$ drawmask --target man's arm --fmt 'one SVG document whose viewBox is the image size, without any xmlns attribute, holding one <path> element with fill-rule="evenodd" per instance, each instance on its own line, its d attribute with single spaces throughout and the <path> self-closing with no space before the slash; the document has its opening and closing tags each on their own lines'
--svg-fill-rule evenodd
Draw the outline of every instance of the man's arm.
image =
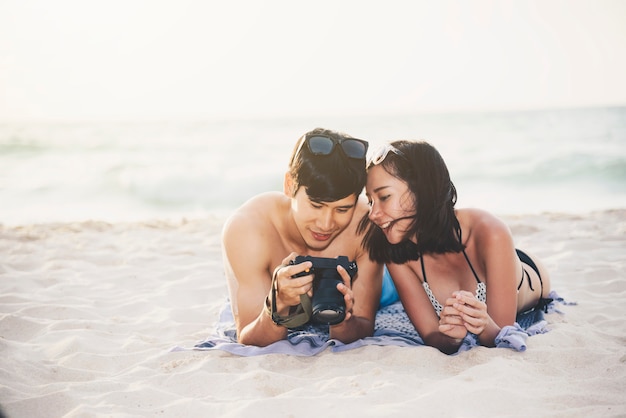
<svg viewBox="0 0 626 418">
<path fill-rule="evenodd" d="M 356 277 L 352 284 L 353 309 L 351 315 L 341 323 L 330 327 L 330 334 L 331 338 L 337 339 L 345 343 L 349 343 L 361 338 L 372 336 L 374 331 L 375 319 L 377 309 L 379 304 L 382 286 L 382 278 L 383 266 L 370 260 L 368 253 L 362 249 L 357 260 L 358 272 Z"/>
<path fill-rule="evenodd" d="M 287 328 L 276 325 L 265 311 L 265 301 L 270 292 L 271 282 L 271 274 L 268 269 L 269 258 L 268 251 L 271 246 L 262 240 L 262 234 L 255 231 L 254 221 L 244 214 L 236 214 L 225 224 L 222 236 L 223 260 L 228 281 L 231 304 L 236 325 L 238 341 L 243 344 L 265 346 L 285 338 L 287 334 Z"/>
</svg>

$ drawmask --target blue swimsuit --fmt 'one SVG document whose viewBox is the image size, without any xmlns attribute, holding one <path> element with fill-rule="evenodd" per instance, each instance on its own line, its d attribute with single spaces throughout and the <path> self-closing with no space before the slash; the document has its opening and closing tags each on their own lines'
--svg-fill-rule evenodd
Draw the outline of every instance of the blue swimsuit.
<svg viewBox="0 0 626 418">
<path fill-rule="evenodd" d="M 384 266 L 383 275 L 382 290 L 380 300 L 379 308 L 393 304 L 399 300 L 399 296 L 391 276 L 386 266 Z"/>
</svg>

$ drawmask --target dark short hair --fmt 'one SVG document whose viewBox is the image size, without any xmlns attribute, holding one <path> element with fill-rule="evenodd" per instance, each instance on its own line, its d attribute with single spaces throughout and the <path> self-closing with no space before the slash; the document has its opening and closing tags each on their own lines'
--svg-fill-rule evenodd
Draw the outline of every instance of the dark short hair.
<svg viewBox="0 0 626 418">
<path fill-rule="evenodd" d="M 390 244 L 381 230 L 366 217 L 362 219 L 359 227 L 361 231 L 367 231 L 364 237 L 364 246 L 368 249 L 370 257 L 377 262 L 402 264 L 410 260 L 417 260 L 423 254 L 432 253 L 461 252 L 464 247 L 460 240 L 460 228 L 454 209 L 457 198 L 456 188 L 452 182 L 446 165 L 440 153 L 431 145 L 424 141 L 413 141 L 402 140 L 392 142 L 391 145 L 400 151 L 401 155 L 390 152 L 380 165 L 391 175 L 406 183 L 415 203 L 415 214 L 407 232 L 407 237 L 417 236 L 417 245 L 407 239 L 397 244 Z"/>
<path fill-rule="evenodd" d="M 306 145 L 299 146 L 307 137 L 315 134 L 328 136 L 337 140 L 351 138 L 347 134 L 321 128 L 317 128 L 301 136 L 295 146 L 290 161 L 289 172 L 294 181 L 293 195 L 297 192 L 300 187 L 304 187 L 309 198 L 315 201 L 326 202 L 333 202 L 354 194 L 358 196 L 364 188 L 367 176 L 365 159 L 348 158 L 337 147 L 328 155 L 313 155 Z"/>
</svg>

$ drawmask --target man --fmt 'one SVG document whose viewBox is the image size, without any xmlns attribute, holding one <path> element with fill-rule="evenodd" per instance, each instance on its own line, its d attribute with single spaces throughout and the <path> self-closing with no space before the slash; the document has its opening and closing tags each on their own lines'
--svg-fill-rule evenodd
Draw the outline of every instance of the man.
<svg viewBox="0 0 626 418">
<path fill-rule="evenodd" d="M 344 256 L 357 263 L 358 271 L 352 280 L 346 269 L 340 266 L 336 268 L 343 282 L 336 285 L 345 302 L 345 317 L 342 322 L 329 326 L 330 337 L 348 343 L 373 334 L 375 318 L 381 293 L 382 265 L 372 262 L 361 244 L 363 238 L 357 232 L 358 222 L 369 213 L 367 201 L 361 194 L 366 181 L 366 155 L 368 143 L 334 131 L 318 128 L 300 137 L 294 149 L 288 171 L 285 175 L 283 193 L 269 192 L 254 197 L 237 210 L 226 222 L 223 231 L 223 254 L 231 304 L 236 326 L 238 341 L 243 344 L 265 346 L 288 337 L 288 327 L 297 326 L 293 312 L 306 313 L 301 295 L 312 297 L 314 274 L 306 274 L 312 266 L 311 261 L 293 264 L 297 255 L 330 258 Z"/>
</svg>

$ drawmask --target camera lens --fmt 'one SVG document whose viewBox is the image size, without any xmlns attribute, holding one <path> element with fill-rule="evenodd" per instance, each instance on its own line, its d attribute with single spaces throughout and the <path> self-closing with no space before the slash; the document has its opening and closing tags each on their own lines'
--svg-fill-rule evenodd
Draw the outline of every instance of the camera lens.
<svg viewBox="0 0 626 418">
<path fill-rule="evenodd" d="M 321 324 L 334 325 L 342 322 L 345 317 L 344 307 L 338 306 L 334 303 L 332 306 L 328 306 L 325 310 L 323 307 L 313 307 L 313 317 L 316 322 Z"/>
<path fill-rule="evenodd" d="M 342 282 L 341 278 L 336 271 L 330 269 L 321 271 L 319 276 L 314 278 L 314 289 L 312 301 L 312 316 L 316 323 L 334 325 L 342 322 L 345 317 L 345 302 L 342 293 L 337 290 L 337 284 Z"/>
</svg>

